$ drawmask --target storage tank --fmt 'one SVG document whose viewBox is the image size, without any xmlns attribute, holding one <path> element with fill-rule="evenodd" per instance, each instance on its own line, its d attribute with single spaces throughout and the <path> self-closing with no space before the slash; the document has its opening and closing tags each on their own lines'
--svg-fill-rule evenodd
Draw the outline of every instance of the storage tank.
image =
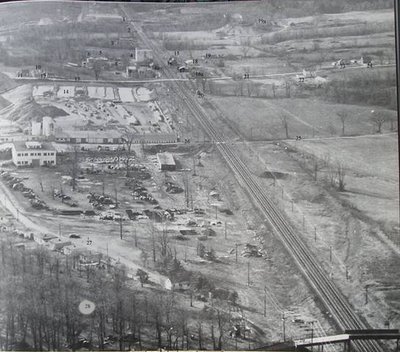
<svg viewBox="0 0 400 352">
<path fill-rule="evenodd" d="M 44 116 L 46 117 L 43 117 L 43 135 L 46 136 L 50 136 L 54 135 L 54 122 L 52 118 L 48 116 Z"/>
<path fill-rule="evenodd" d="M 31 124 L 31 132 L 32 136 L 40 136 L 42 133 L 42 123 L 37 121 L 32 121 Z"/>
</svg>

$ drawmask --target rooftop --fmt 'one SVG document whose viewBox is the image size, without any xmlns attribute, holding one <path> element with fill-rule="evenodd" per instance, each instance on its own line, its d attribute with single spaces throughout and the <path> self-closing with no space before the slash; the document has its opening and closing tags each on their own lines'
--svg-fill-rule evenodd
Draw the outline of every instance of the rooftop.
<svg viewBox="0 0 400 352">
<path fill-rule="evenodd" d="M 80 130 L 62 130 L 64 131 L 56 132 L 55 137 L 58 138 L 111 138 L 120 138 L 122 133 L 116 130 L 104 130 L 106 131 L 98 130 L 88 130 L 84 131 Z"/>
<path fill-rule="evenodd" d="M 55 151 L 55 148 L 50 143 L 36 142 L 32 142 L 16 141 L 18 142 L 13 142 L 15 150 L 18 151 L 25 151 L 34 149 L 47 150 Z M 42 146 L 40 147 L 34 147 L 30 146 L 30 143 L 37 143 Z"/>
<path fill-rule="evenodd" d="M 175 161 L 172 154 L 166 152 L 164 153 L 157 153 L 157 158 L 160 164 L 169 165 L 175 165 Z"/>
</svg>

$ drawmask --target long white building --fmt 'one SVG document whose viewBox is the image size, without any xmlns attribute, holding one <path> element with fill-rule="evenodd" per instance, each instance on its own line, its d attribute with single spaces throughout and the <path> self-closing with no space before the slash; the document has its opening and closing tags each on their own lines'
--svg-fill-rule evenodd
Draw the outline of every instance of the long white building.
<svg viewBox="0 0 400 352">
<path fill-rule="evenodd" d="M 56 165 L 56 150 L 52 145 L 35 141 L 29 141 L 25 142 L 14 142 L 12 148 L 12 157 L 13 163 L 17 166 L 35 166 L 52 165 Z"/>
</svg>

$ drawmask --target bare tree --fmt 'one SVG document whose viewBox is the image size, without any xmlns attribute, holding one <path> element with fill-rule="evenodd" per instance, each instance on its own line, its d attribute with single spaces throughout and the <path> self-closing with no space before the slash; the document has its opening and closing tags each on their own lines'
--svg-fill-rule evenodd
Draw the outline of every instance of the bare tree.
<svg viewBox="0 0 400 352">
<path fill-rule="evenodd" d="M 291 97 L 291 86 L 289 80 L 285 80 L 285 85 L 286 97 L 289 98 Z"/>
<path fill-rule="evenodd" d="M 276 99 L 276 87 L 275 83 L 272 83 L 271 87 L 274 99 L 275 97 Z"/>
<path fill-rule="evenodd" d="M 313 158 L 313 175 L 314 181 L 317 181 L 318 177 L 318 175 L 319 171 L 325 167 L 326 165 L 325 161 L 322 158 L 322 160 L 315 156 Z"/>
<path fill-rule="evenodd" d="M 74 153 L 72 161 L 71 178 L 72 176 L 71 182 L 72 190 L 75 191 L 76 189 L 77 184 L 78 168 L 79 167 L 78 162 L 78 151 L 76 145 L 74 148 Z"/>
<path fill-rule="evenodd" d="M 125 151 L 125 157 L 124 162 L 126 169 L 126 177 L 129 177 L 130 175 L 129 171 L 131 166 L 132 158 L 132 146 L 134 139 L 135 135 L 133 132 L 127 131 L 126 131 L 121 138 Z"/>
<path fill-rule="evenodd" d="M 344 137 L 345 133 L 345 123 L 348 117 L 349 116 L 347 111 L 343 110 L 341 111 L 340 111 L 336 114 L 339 116 L 342 126 L 342 134 Z"/>
<path fill-rule="evenodd" d="M 93 64 L 93 70 L 95 77 L 96 80 L 98 80 L 102 71 L 103 67 L 102 63 L 98 60 L 95 60 Z"/>
<path fill-rule="evenodd" d="M 337 165 L 337 186 L 339 191 L 341 192 L 345 190 L 345 181 L 344 183 L 345 175 L 346 175 L 344 165 L 340 162 L 338 162 Z"/>
<path fill-rule="evenodd" d="M 243 55 L 244 58 L 246 58 L 248 53 L 250 49 L 250 40 L 248 37 L 246 38 L 241 39 L 240 43 L 241 47 L 241 51 Z"/>
<path fill-rule="evenodd" d="M 397 120 L 396 116 L 394 115 L 389 115 L 387 118 L 387 119 L 390 123 L 390 131 L 395 131 L 395 124 Z"/>
<path fill-rule="evenodd" d="M 246 85 L 248 97 L 251 97 L 252 94 L 254 89 L 254 83 L 251 81 L 250 81 L 246 83 Z"/>
<path fill-rule="evenodd" d="M 285 131 L 286 139 L 287 139 L 291 138 L 289 136 L 288 126 L 289 128 L 288 123 L 288 119 L 287 115 L 281 115 L 280 117 L 282 125 L 282 127 L 283 127 Z"/>
<path fill-rule="evenodd" d="M 381 133 L 382 128 L 383 124 L 387 121 L 386 117 L 382 112 L 378 112 L 376 113 L 373 111 L 370 119 L 373 124 L 375 125 L 377 130 L 376 131 L 377 133 Z"/>
</svg>

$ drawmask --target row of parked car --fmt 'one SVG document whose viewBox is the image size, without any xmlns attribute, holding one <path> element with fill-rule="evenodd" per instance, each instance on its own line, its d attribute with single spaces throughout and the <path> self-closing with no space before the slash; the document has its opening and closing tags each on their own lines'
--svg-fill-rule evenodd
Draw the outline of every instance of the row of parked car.
<svg viewBox="0 0 400 352">
<path fill-rule="evenodd" d="M 48 210 L 49 208 L 44 201 L 39 198 L 31 188 L 25 186 L 22 179 L 18 177 L 12 175 L 6 171 L 1 171 L 0 175 L 5 182 L 8 187 L 15 191 L 21 192 L 24 197 L 29 199 L 31 206 L 36 209 L 44 209 Z"/>
<path fill-rule="evenodd" d="M 141 182 L 135 179 L 128 179 L 125 184 L 128 188 L 132 190 L 131 194 L 134 200 L 140 200 L 148 202 L 151 204 L 158 204 L 157 200 L 147 191 L 146 187 L 143 186 Z"/>
<path fill-rule="evenodd" d="M 97 194 L 92 192 L 87 195 L 89 202 L 95 209 L 100 210 L 104 209 L 104 206 L 112 207 L 116 207 L 115 201 L 110 197 L 105 195 Z"/>
</svg>

